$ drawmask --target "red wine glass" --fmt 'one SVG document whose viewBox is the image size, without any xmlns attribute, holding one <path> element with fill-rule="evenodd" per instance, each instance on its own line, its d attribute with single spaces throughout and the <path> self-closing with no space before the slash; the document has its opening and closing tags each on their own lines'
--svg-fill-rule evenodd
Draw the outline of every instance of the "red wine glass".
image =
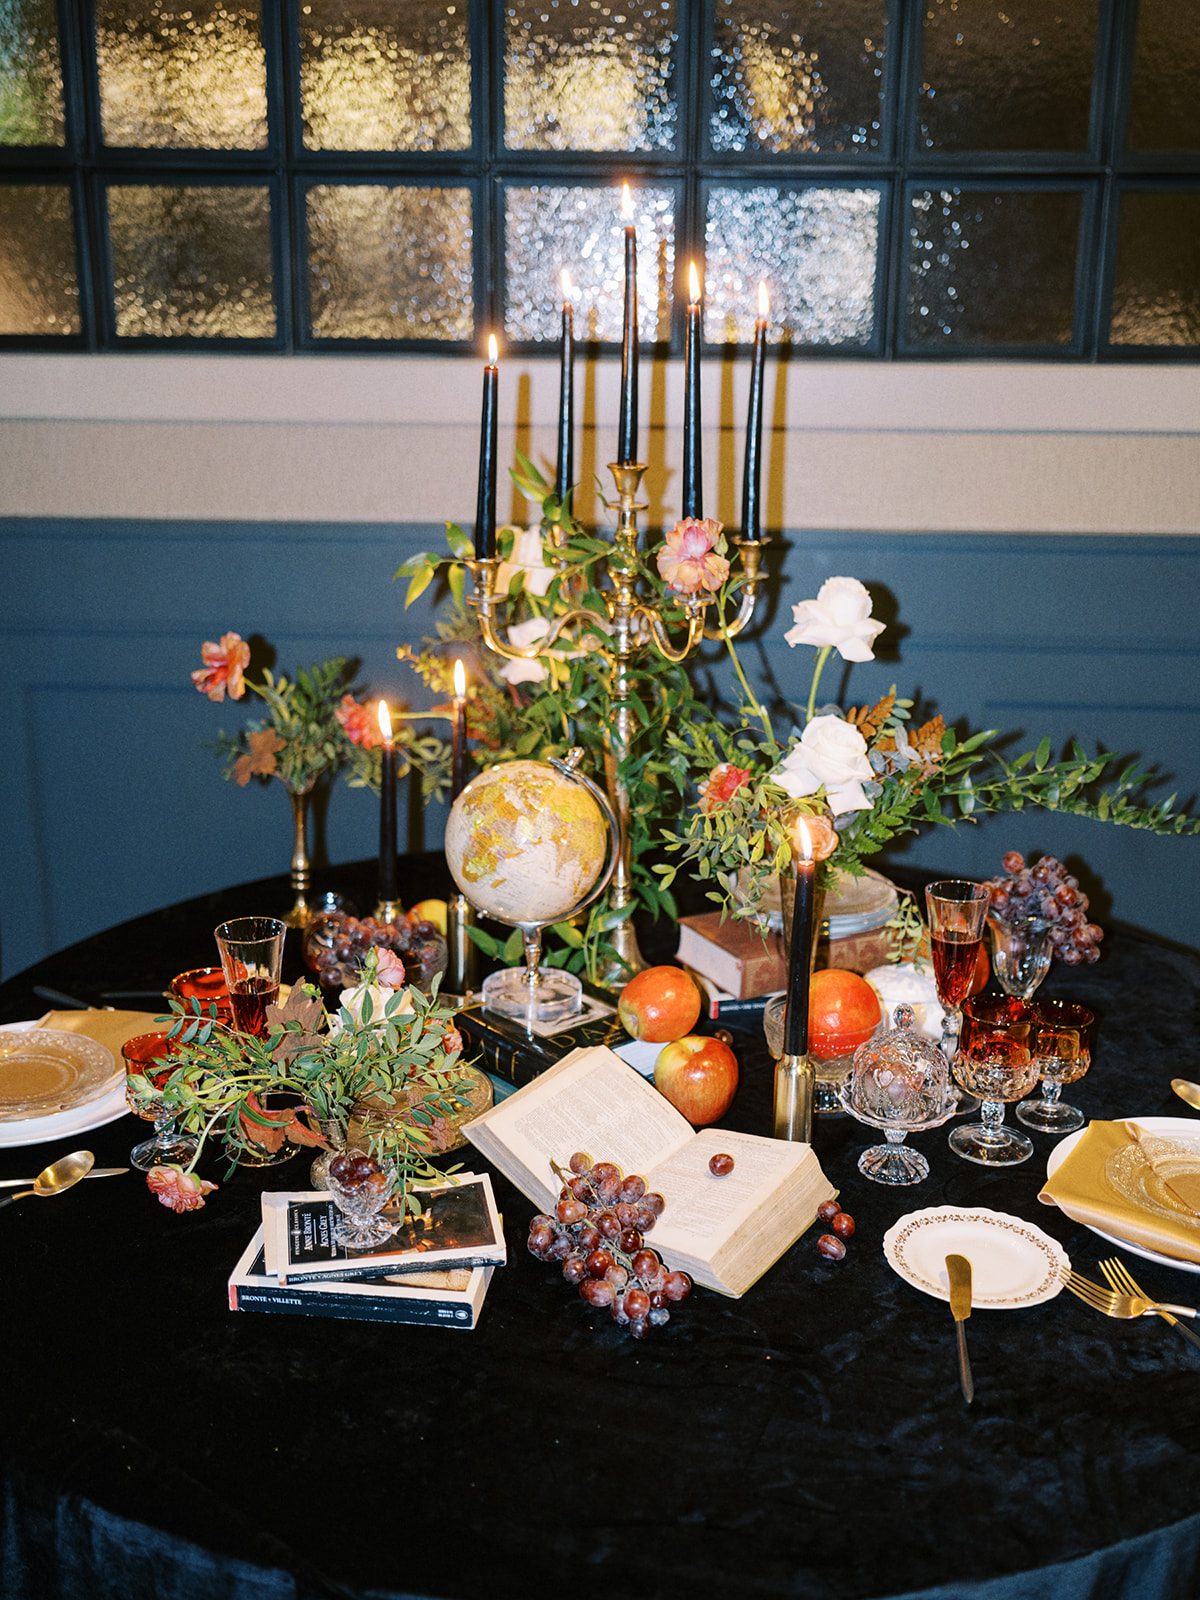
<svg viewBox="0 0 1200 1600">
<path fill-rule="evenodd" d="M 221 924 L 214 930 L 231 1005 L 235 1030 L 262 1038 L 267 1034 L 266 1008 L 278 1000 L 286 924 L 275 917 L 242 917 Z"/>
</svg>

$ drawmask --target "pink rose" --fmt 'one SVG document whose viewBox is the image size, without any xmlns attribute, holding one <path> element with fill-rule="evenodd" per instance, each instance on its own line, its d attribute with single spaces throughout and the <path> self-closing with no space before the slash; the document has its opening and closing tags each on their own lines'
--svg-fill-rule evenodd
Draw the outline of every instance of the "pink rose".
<svg viewBox="0 0 1200 1600">
<path fill-rule="evenodd" d="M 722 524 L 716 520 L 687 518 L 679 522 L 665 537 L 665 545 L 656 555 L 658 571 L 670 590 L 683 594 L 695 594 L 702 590 L 715 591 L 727 580 L 730 563 L 723 557 L 711 552 L 722 531 Z"/>
<path fill-rule="evenodd" d="M 222 636 L 219 644 L 207 640 L 202 646 L 201 652 L 205 667 L 192 672 L 191 677 L 198 691 L 205 694 L 214 702 L 223 701 L 227 691 L 231 699 L 240 699 L 244 693 L 243 673 L 250 660 L 250 648 L 237 633 L 230 632 Z"/>
<path fill-rule="evenodd" d="M 216 1190 L 218 1186 L 213 1182 L 199 1178 L 174 1164 L 152 1168 L 147 1175 L 147 1185 L 163 1205 L 179 1212 L 191 1211 L 203 1207 L 205 1195 Z"/>
<path fill-rule="evenodd" d="M 403 960 L 388 947 L 377 947 L 377 962 L 376 981 L 381 987 L 396 988 L 404 987 L 407 982 Z"/>
</svg>

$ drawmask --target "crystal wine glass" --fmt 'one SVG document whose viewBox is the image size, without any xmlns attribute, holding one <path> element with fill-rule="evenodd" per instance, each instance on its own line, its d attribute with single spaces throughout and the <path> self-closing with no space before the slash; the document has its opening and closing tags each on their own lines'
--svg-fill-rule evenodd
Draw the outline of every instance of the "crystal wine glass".
<svg viewBox="0 0 1200 1600">
<path fill-rule="evenodd" d="M 266 1007 L 278 1001 L 286 924 L 280 919 L 256 916 L 239 918 L 220 924 L 214 931 L 231 1003 L 235 1029 L 262 1038 L 267 1034 Z"/>
<path fill-rule="evenodd" d="M 970 992 L 976 969 L 990 901 L 988 886 L 964 880 L 941 880 L 926 886 L 926 897 L 935 983 L 938 999 L 943 1008 L 941 1048 L 951 1062 L 962 1023 L 962 1003 Z M 969 1113 L 979 1108 L 977 1100 L 959 1090 L 958 1098 L 960 1112 Z"/>
<path fill-rule="evenodd" d="M 1036 1084 L 1039 1068 L 1033 1052 L 1033 1034 L 1038 1015 L 1031 1003 L 1008 996 L 1002 999 L 973 996 L 962 1002 L 962 1032 L 952 1068 L 956 1081 L 981 1098 L 981 1121 L 956 1128 L 947 1142 L 964 1159 L 986 1166 L 1010 1166 L 1027 1160 L 1033 1151 L 1032 1143 L 1025 1134 L 1004 1126 L 1004 1102 L 1020 1100 Z"/>
<path fill-rule="evenodd" d="M 138 1144 L 130 1153 L 130 1161 L 137 1169 L 147 1172 L 159 1165 L 189 1163 L 196 1154 L 197 1141 L 175 1131 L 175 1115 L 167 1110 L 160 1096 L 146 1096 L 133 1079 L 143 1079 L 155 1090 L 160 1090 L 174 1071 L 170 1058 L 172 1043 L 167 1034 L 156 1032 L 137 1036 L 124 1044 L 122 1050 L 126 1071 L 126 1097 L 130 1110 L 139 1117 L 154 1124 L 154 1137 Z"/>
<path fill-rule="evenodd" d="M 1091 1057 L 1090 1040 L 1095 1015 L 1083 1005 L 1059 1000 L 1043 1000 L 1036 1003 L 1037 1018 L 1033 1036 L 1034 1059 L 1041 1076 L 1041 1097 L 1020 1102 L 1015 1113 L 1023 1124 L 1036 1130 L 1058 1134 L 1069 1133 L 1083 1125 L 1085 1118 L 1079 1110 L 1062 1102 L 1059 1098 L 1063 1084 L 1077 1082 L 1089 1070 Z"/>
<path fill-rule="evenodd" d="M 1053 953 L 1050 942 L 1051 926 L 1045 919 L 1035 916 L 1006 919 L 993 915 L 987 919 L 992 938 L 992 969 L 1005 994 L 1029 1001 L 1050 969 Z"/>
</svg>

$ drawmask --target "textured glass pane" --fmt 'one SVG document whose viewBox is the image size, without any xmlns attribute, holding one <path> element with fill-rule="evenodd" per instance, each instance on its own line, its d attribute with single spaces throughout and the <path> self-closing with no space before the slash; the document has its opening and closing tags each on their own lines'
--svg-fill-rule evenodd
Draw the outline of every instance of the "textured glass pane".
<svg viewBox="0 0 1200 1600">
<path fill-rule="evenodd" d="M 558 340 L 561 330 L 561 270 L 568 270 L 576 291 L 575 328 L 578 339 L 619 342 L 622 333 L 624 282 L 624 229 L 619 188 L 537 186 L 507 190 L 505 251 L 507 292 L 505 331 L 510 340 Z M 638 246 L 637 269 L 639 338 L 645 342 L 669 340 L 674 272 L 675 196 L 673 190 L 641 187 L 631 191 Z"/>
<path fill-rule="evenodd" d="M 841 0 L 833 8 L 820 0 L 801 0 L 781 6 L 770 0 L 717 0 L 710 75 L 714 106 L 710 128 L 711 144 L 716 151 L 768 150 L 775 153 L 873 151 L 880 147 L 880 111 L 886 19 L 886 0 Z"/>
<path fill-rule="evenodd" d="M 1195 150 L 1200 148 L 1200 113 L 1198 107 L 1200 76 L 1200 7 L 1191 0 L 1140 0 L 1137 16 L 1137 30 L 1128 136 L 1130 150 Z"/>
<path fill-rule="evenodd" d="M 1076 0 L 1049 6 L 1045 0 L 926 0 L 920 110 L 920 140 L 926 148 L 970 150 L 1083 150 L 1087 145 L 1099 0 Z"/>
<path fill-rule="evenodd" d="M 621 152 L 672 149 L 676 138 L 676 105 L 672 80 L 675 43 L 675 0 L 629 0 L 510 0 L 505 9 L 505 146 L 517 150 L 584 150 Z"/>
<path fill-rule="evenodd" d="M 449 4 L 442 0 L 332 0 L 310 0 L 299 9 L 304 142 L 309 149 L 425 151 L 467 149 L 471 143 L 471 93 L 467 3 Z"/>
<path fill-rule="evenodd" d="M 21 185 L 0 187 L 0 334 L 25 335 L 77 334 L 80 328 L 70 194 L 66 186 Z"/>
<path fill-rule="evenodd" d="M 268 142 L 264 52 L 261 43 L 260 6 L 215 0 L 190 0 L 186 6 L 175 0 L 97 0 L 97 45 L 104 138 L 109 147 L 259 149 Z"/>
<path fill-rule="evenodd" d="M 471 193 L 465 188 L 316 185 L 307 192 L 312 333 L 328 338 L 468 340 L 473 336 L 472 233 Z"/>
<path fill-rule="evenodd" d="M 1114 290 L 1111 339 L 1114 344 L 1176 346 L 1200 344 L 1200 192 L 1166 193 L 1127 192 L 1122 196 Z"/>
<path fill-rule="evenodd" d="M 969 345 L 1066 344 L 1071 340 L 1077 248 L 1082 206 L 1081 195 L 1067 192 L 1028 193 L 950 190 L 919 192 L 912 197 L 906 338 L 910 345 L 950 347 Z"/>
<path fill-rule="evenodd" d="M 0 145 L 61 145 L 64 137 L 61 70 L 58 49 L 56 0 L 0 0 Z"/>
<path fill-rule="evenodd" d="M 120 336 L 256 338 L 270 338 L 276 333 L 270 234 L 269 190 L 258 187 L 112 186 L 108 191 L 117 330 Z"/>
<path fill-rule="evenodd" d="M 818 187 L 796 190 L 760 186 L 748 189 L 717 187 L 709 193 L 706 230 L 705 338 L 711 342 L 751 342 L 760 280 L 766 283 L 770 299 L 770 338 L 811 345 L 864 345 L 873 336 L 880 194 L 874 189 Z"/>
</svg>

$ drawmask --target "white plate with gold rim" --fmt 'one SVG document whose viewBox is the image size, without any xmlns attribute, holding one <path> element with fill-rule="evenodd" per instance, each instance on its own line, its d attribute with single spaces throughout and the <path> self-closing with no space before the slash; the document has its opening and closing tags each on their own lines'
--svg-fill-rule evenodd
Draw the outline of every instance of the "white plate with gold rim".
<svg viewBox="0 0 1200 1600">
<path fill-rule="evenodd" d="M 128 1111 L 125 1096 L 125 1075 L 122 1067 L 113 1083 L 96 1097 L 72 1107 L 0 1122 L 0 1149 L 52 1142 L 70 1135 L 92 1130 L 117 1120 Z M 0 1028 L 0 1045 L 37 1029 L 37 1023 L 7 1025 Z M 106 1049 L 106 1055 L 115 1060 Z"/>
<path fill-rule="evenodd" d="M 1070 1261 L 1062 1247 L 1040 1229 L 1018 1217 L 989 1210 L 941 1206 L 901 1216 L 883 1238 L 884 1255 L 895 1272 L 919 1290 L 946 1302 L 949 1298 L 945 1259 L 950 1253 L 965 1256 L 972 1265 L 972 1306 L 977 1309 L 1013 1309 L 1046 1302 L 1060 1293 Z"/>
<path fill-rule="evenodd" d="M 1192 1118 L 1148 1116 L 1119 1119 L 1135 1122 L 1147 1132 L 1195 1146 L 1200 1152 L 1200 1119 Z M 1172 1257 L 1085 1223 L 1089 1230 L 1119 1248 L 1152 1262 L 1192 1273 L 1200 1273 L 1200 1263 Z M 1086 1125 L 1059 1142 L 1050 1152 L 1047 1161 L 1047 1178 L 1051 1177 L 1061 1163 L 1086 1133 Z"/>
</svg>

